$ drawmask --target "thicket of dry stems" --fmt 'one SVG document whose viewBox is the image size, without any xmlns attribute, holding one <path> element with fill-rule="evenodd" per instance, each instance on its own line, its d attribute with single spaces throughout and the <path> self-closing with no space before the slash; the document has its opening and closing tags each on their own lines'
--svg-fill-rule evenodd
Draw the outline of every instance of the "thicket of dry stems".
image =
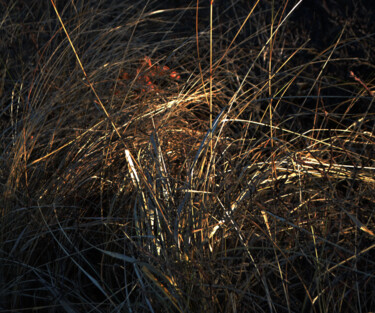
<svg viewBox="0 0 375 313">
<path fill-rule="evenodd" d="M 367 312 L 375 311 L 374 194 L 375 190 L 373 82 L 374 56 L 374 30 L 370 21 L 360 14 L 369 9 L 361 3 L 347 5 L 351 19 L 333 13 L 332 7 L 316 6 L 316 12 L 327 15 L 334 27 L 309 41 L 307 33 L 313 21 L 324 30 L 317 20 L 305 18 L 313 8 L 297 1 L 214 1 L 212 42 L 210 46 L 209 1 L 199 3 L 198 16 L 195 2 L 177 8 L 167 1 L 57 1 L 57 10 L 70 38 L 70 44 L 51 2 L 14 0 L 1 2 L 1 108 L 0 177 L 1 181 L 0 310 L 60 312 Z M 145 89 L 138 77 L 146 77 L 153 69 L 141 65 L 145 56 L 150 57 L 154 66 L 167 66 L 181 75 L 179 81 L 166 76 L 156 81 L 159 90 Z M 117 78 L 124 70 L 134 78 L 124 83 Z M 213 57 L 211 93 L 210 88 L 210 49 Z M 210 96 L 212 100 L 212 131 L 210 127 Z M 81 71 L 78 56 L 88 76 Z"/>
</svg>

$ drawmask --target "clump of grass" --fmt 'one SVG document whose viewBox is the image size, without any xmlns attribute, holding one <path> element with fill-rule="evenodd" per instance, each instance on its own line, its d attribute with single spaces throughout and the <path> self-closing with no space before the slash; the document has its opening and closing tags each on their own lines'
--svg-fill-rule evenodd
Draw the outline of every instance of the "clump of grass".
<svg viewBox="0 0 375 313">
<path fill-rule="evenodd" d="M 304 14 L 303 3 L 258 1 L 250 5 L 240 1 L 205 4 L 176 7 L 167 1 L 99 1 L 50 3 L 42 8 L 37 1 L 14 0 L 3 6 L 0 26 L 3 40 L 1 71 L 1 173 L 0 308 L 4 310 L 169 312 L 366 312 L 374 309 L 374 169 L 374 144 L 373 77 L 367 74 L 375 61 L 358 52 L 358 41 L 365 50 L 375 39 L 369 32 L 357 6 L 348 25 L 338 18 L 332 19 L 338 30 L 326 46 L 313 46 L 307 39 L 307 31 L 293 13 Z M 168 75 L 152 81 L 156 88 L 146 89 L 154 68 L 165 66 L 180 74 L 179 81 Z M 358 34 L 355 26 L 359 19 L 363 24 Z M 322 11 L 335 17 L 329 8 L 322 6 Z M 340 72 L 351 67 L 352 77 Z M 145 56 L 152 60 L 151 66 L 143 63 Z"/>
</svg>

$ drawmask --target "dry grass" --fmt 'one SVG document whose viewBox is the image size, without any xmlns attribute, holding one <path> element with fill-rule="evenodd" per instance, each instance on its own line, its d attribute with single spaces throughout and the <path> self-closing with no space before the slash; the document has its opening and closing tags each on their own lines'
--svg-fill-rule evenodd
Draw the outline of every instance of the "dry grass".
<svg viewBox="0 0 375 313">
<path fill-rule="evenodd" d="M 369 312 L 375 310 L 374 123 L 374 29 L 364 12 L 372 12 L 360 2 L 346 3 L 346 13 L 333 11 L 334 0 L 312 8 L 298 1 L 215 1 L 210 15 L 209 2 L 184 4 L 178 7 L 171 1 L 57 1 L 56 12 L 51 2 L 14 0 L 0 2 L 1 61 L 0 72 L 1 112 L 0 219 L 0 311 L 87 312 Z M 177 81 L 166 72 L 165 77 L 152 78 L 153 71 L 167 66 L 181 76 Z M 317 37 L 315 32 L 308 33 L 313 22 L 318 29 L 330 31 Z M 152 58 L 152 68 L 143 62 L 145 56 Z M 147 88 L 149 77 L 156 88 Z"/>
</svg>

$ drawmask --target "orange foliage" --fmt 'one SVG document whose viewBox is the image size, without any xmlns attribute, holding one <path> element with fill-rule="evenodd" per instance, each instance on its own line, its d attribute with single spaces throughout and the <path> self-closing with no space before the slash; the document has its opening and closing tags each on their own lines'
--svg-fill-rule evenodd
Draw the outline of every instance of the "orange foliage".
<svg viewBox="0 0 375 313">
<path fill-rule="evenodd" d="M 137 69 L 135 74 L 132 75 L 125 71 L 121 71 L 116 84 L 120 85 L 131 85 L 133 80 L 136 79 L 136 84 L 138 91 L 143 93 L 152 91 L 161 93 L 162 91 L 158 86 L 158 82 L 162 81 L 168 78 L 175 80 L 180 80 L 180 76 L 178 72 L 171 70 L 168 66 L 152 65 L 151 59 L 146 55 Z M 119 96 L 121 88 L 115 92 Z"/>
</svg>

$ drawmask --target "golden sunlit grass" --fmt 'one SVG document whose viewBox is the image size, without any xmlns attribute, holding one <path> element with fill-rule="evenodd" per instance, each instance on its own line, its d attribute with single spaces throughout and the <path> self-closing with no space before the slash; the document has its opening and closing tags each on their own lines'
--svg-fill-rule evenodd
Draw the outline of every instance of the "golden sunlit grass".
<svg viewBox="0 0 375 313">
<path fill-rule="evenodd" d="M 375 170 L 374 157 L 374 110 L 373 51 L 374 35 L 366 18 L 358 20 L 363 8 L 356 7 L 350 20 L 341 19 L 326 5 L 316 5 L 321 14 L 328 14 L 335 27 L 320 40 L 306 34 L 303 1 L 219 1 L 193 2 L 179 6 L 169 1 L 55 1 L 46 2 L 15 0 L 0 4 L 2 13 L 0 27 L 2 36 L 0 77 L 1 109 L 1 166 L 0 309 L 9 311 L 84 312 L 369 312 L 375 310 L 374 215 Z"/>
</svg>

